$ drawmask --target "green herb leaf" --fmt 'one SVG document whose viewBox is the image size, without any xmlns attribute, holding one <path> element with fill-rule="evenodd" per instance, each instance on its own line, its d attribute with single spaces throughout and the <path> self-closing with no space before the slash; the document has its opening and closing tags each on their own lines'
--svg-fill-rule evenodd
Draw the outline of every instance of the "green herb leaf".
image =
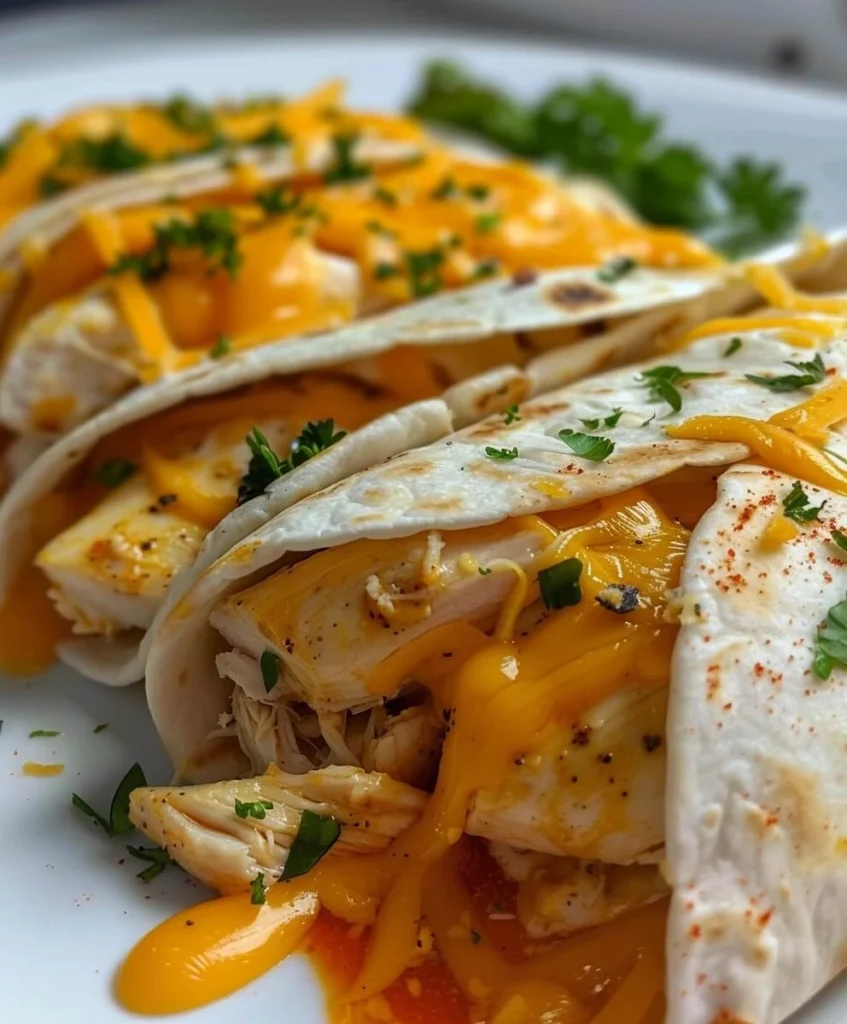
<svg viewBox="0 0 847 1024">
<path fill-rule="evenodd" d="M 783 512 L 786 517 L 798 523 L 804 523 L 817 520 L 824 505 L 817 507 L 810 507 L 810 501 L 800 482 L 795 481 L 790 491 L 782 500 Z"/>
<path fill-rule="evenodd" d="M 786 361 L 786 364 L 801 372 L 800 373 L 773 377 L 766 377 L 749 374 L 745 375 L 747 379 L 754 383 L 768 388 L 776 393 L 790 392 L 804 387 L 818 384 L 824 381 L 826 374 L 826 368 L 819 353 L 817 353 L 812 361 Z"/>
<path fill-rule="evenodd" d="M 410 289 L 414 297 L 419 298 L 426 297 L 440 291 L 443 286 L 443 280 L 440 269 L 446 258 L 442 248 L 436 247 L 430 250 L 420 251 L 407 251 L 404 256 Z"/>
<path fill-rule="evenodd" d="M 214 134 L 218 131 L 215 115 L 210 108 L 192 99 L 184 94 L 177 94 L 172 97 L 160 108 L 162 113 L 173 125 L 182 130 L 194 134 Z"/>
<path fill-rule="evenodd" d="M 740 350 L 743 344 L 742 339 L 736 335 L 730 341 L 723 353 L 723 358 L 728 358 Z"/>
<path fill-rule="evenodd" d="M 29 738 L 54 737 L 63 734 L 59 731 L 53 730 L 38 729 L 29 733 Z"/>
<path fill-rule="evenodd" d="M 92 476 L 99 483 L 110 488 L 118 487 L 132 476 L 138 468 L 137 464 L 122 458 L 116 458 L 107 461 L 93 471 Z"/>
<path fill-rule="evenodd" d="M 289 851 L 281 878 L 287 880 L 305 875 L 316 865 L 338 840 L 341 832 L 341 824 L 333 817 L 320 815 L 308 810 L 303 810 L 297 834 Z"/>
<path fill-rule="evenodd" d="M 158 847 L 145 848 L 127 845 L 126 850 L 133 857 L 142 861 L 148 862 L 149 866 L 138 873 L 136 877 L 147 883 L 163 872 L 167 866 L 176 866 L 176 862 L 170 856 L 167 851 Z"/>
<path fill-rule="evenodd" d="M 46 173 L 41 178 L 39 182 L 39 192 L 42 197 L 49 198 L 60 194 L 67 190 L 71 186 L 69 182 L 65 182 L 59 177 L 50 173 Z"/>
<path fill-rule="evenodd" d="M 487 446 L 485 449 L 485 454 L 494 461 L 510 461 L 516 459 L 519 454 L 517 447 L 509 449 Z"/>
<path fill-rule="evenodd" d="M 266 816 L 266 810 L 272 809 L 274 805 L 271 801 L 265 800 L 260 800 L 253 802 L 242 802 L 236 798 L 234 802 L 234 809 L 237 816 L 242 819 L 250 817 L 260 820 L 264 820 Z"/>
<path fill-rule="evenodd" d="M 167 865 L 163 863 L 151 863 L 148 867 L 137 873 L 136 877 L 144 882 L 145 884 L 150 882 L 164 871 Z"/>
<path fill-rule="evenodd" d="M 475 228 L 478 233 L 485 234 L 493 232 L 500 224 L 502 220 L 502 214 L 498 212 L 490 212 L 478 216 L 475 221 Z"/>
<path fill-rule="evenodd" d="M 137 169 L 151 163 L 151 158 L 149 154 L 136 146 L 120 132 L 116 132 L 100 138 L 80 137 L 65 144 L 60 152 L 56 168 L 69 167 L 87 169 L 99 174 L 108 174 Z"/>
<path fill-rule="evenodd" d="M 847 599 L 833 606 L 828 612 L 826 622 L 819 628 L 813 662 L 814 675 L 823 680 L 829 679 L 834 666 L 847 667 Z"/>
<path fill-rule="evenodd" d="M 471 277 L 472 281 L 483 280 L 496 275 L 500 266 L 496 259 L 486 259 L 478 262 L 475 267 Z"/>
<path fill-rule="evenodd" d="M 283 216 L 298 210 L 302 207 L 303 195 L 286 184 L 279 184 L 258 192 L 254 197 L 255 201 L 267 216 Z"/>
<path fill-rule="evenodd" d="M 266 901 L 266 887 L 264 883 L 264 873 L 260 872 L 253 880 L 251 884 L 251 897 L 250 902 L 254 905 L 263 905 Z"/>
<path fill-rule="evenodd" d="M 371 176 L 372 171 L 369 165 L 355 161 L 354 151 L 358 140 L 358 134 L 343 133 L 334 136 L 332 142 L 334 153 L 334 164 L 324 175 L 324 180 L 326 184 L 354 181 Z"/>
<path fill-rule="evenodd" d="M 597 271 L 597 278 L 602 282 L 608 284 L 615 283 L 631 273 L 637 268 L 638 264 L 636 260 L 626 256 L 620 256 L 611 260 Z"/>
<path fill-rule="evenodd" d="M 232 342 L 225 334 L 219 334 L 215 345 L 210 349 L 209 354 L 210 358 L 215 359 L 219 359 L 229 354 L 232 350 Z"/>
<path fill-rule="evenodd" d="M 458 187 L 455 178 L 451 175 L 446 175 L 438 185 L 434 188 L 430 194 L 431 199 L 442 200 L 453 197 L 458 194 Z"/>
<path fill-rule="evenodd" d="M 99 723 L 93 730 L 93 734 L 97 734 L 105 730 L 109 725 L 109 723 Z"/>
<path fill-rule="evenodd" d="M 665 401 L 675 413 L 682 409 L 682 396 L 677 386 L 692 380 L 707 378 L 715 375 L 705 372 L 687 372 L 677 366 L 663 365 L 641 373 L 638 379 L 643 382 L 649 393 L 650 401 Z"/>
<path fill-rule="evenodd" d="M 110 828 L 110 835 L 115 836 L 124 834 L 133 830 L 134 826 L 129 817 L 129 809 L 130 795 L 133 790 L 146 786 L 146 778 L 140 765 L 136 762 L 131 767 L 119 784 L 111 801 L 109 816 Z"/>
<path fill-rule="evenodd" d="M 248 468 L 239 486 L 237 504 L 241 504 L 263 493 L 274 480 L 290 472 L 322 451 L 328 449 L 346 436 L 346 430 L 335 430 L 333 419 L 306 423 L 300 434 L 292 443 L 290 455 L 284 460 L 280 460 L 261 431 L 254 427 L 252 434 L 247 436 L 246 441 L 252 453 Z"/>
<path fill-rule="evenodd" d="M 486 568 L 480 567 L 478 569 L 479 575 L 484 576 L 490 575 L 494 571 L 490 568 Z"/>
<path fill-rule="evenodd" d="M 615 443 L 608 438 L 576 432 L 570 429 L 562 429 L 557 436 L 578 456 L 592 462 L 602 462 L 612 454 L 615 448 Z"/>
<path fill-rule="evenodd" d="M 555 610 L 578 604 L 581 600 L 582 595 L 579 580 L 584 566 L 578 558 L 569 558 L 561 562 L 539 571 L 538 577 L 541 599 L 547 608 Z"/>
<path fill-rule="evenodd" d="M 265 689 L 268 694 L 277 683 L 279 678 L 279 660 L 277 655 L 273 651 L 266 650 L 261 655 L 260 662 L 261 672 Z"/>
<path fill-rule="evenodd" d="M 172 253 L 176 250 L 199 250 L 208 262 L 210 274 L 222 270 L 235 279 L 243 258 L 238 248 L 238 234 L 232 212 L 226 208 L 213 208 L 199 211 L 191 222 L 178 218 L 154 227 L 154 244 L 144 252 L 124 254 L 108 269 L 111 274 L 133 272 L 145 281 L 157 280 L 170 270 Z"/>
<path fill-rule="evenodd" d="M 519 412 L 519 405 L 516 403 L 512 403 L 504 410 L 505 424 L 510 425 L 522 419 Z"/>
<path fill-rule="evenodd" d="M 841 550 L 847 551 L 847 534 L 835 528 L 832 532 L 831 539 Z"/>
<path fill-rule="evenodd" d="M 484 201 L 490 194 L 490 187 L 481 183 L 474 183 L 466 187 L 465 191 L 468 196 L 475 200 Z"/>
<path fill-rule="evenodd" d="M 728 254 L 736 254 L 750 250 L 791 230 L 799 220 L 806 191 L 795 184 L 786 182 L 783 177 L 783 170 L 778 164 L 762 162 L 749 158 L 740 158 L 733 161 L 727 170 L 717 176 L 716 183 L 726 203 L 725 226 L 715 240 Z"/>
<path fill-rule="evenodd" d="M 106 818 L 93 809 L 89 804 L 76 794 L 72 793 L 72 805 L 84 814 L 92 819 L 104 829 L 108 835 L 111 835 L 110 825 Z"/>
<path fill-rule="evenodd" d="M 477 945 L 482 941 L 482 937 L 481 933 L 473 929 L 470 932 L 470 937 L 472 944 Z"/>
<path fill-rule="evenodd" d="M 263 146 L 279 146 L 287 144 L 291 141 L 290 135 L 286 132 L 277 124 L 271 124 L 261 132 L 248 141 L 248 145 Z"/>
<path fill-rule="evenodd" d="M 596 430 L 601 424 L 607 428 L 614 428 L 618 423 L 624 411 L 619 407 L 615 407 L 610 415 L 602 418 L 582 419 L 580 421 L 588 430 Z"/>
<path fill-rule="evenodd" d="M 379 280 L 385 280 L 399 275 L 400 271 L 396 264 L 382 261 L 376 264 L 374 268 L 373 275 L 374 279 Z"/>
<path fill-rule="evenodd" d="M 398 202 L 396 194 L 387 188 L 381 185 L 374 186 L 372 194 L 373 198 L 387 206 L 391 207 L 395 207 Z"/>
</svg>

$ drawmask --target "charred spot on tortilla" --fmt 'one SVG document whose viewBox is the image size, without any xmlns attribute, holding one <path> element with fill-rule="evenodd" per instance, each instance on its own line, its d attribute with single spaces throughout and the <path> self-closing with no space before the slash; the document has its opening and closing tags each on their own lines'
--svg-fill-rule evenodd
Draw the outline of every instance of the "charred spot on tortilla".
<svg viewBox="0 0 847 1024">
<path fill-rule="evenodd" d="M 603 305 L 611 302 L 614 297 L 611 292 L 590 281 L 573 281 L 571 282 L 560 282 L 549 289 L 546 296 L 550 302 L 568 309 L 578 309 L 595 305 Z"/>
<path fill-rule="evenodd" d="M 638 608 L 639 604 L 639 591 L 635 586 L 627 584 L 613 583 L 603 588 L 595 599 L 600 606 L 616 614 L 626 614 Z"/>
</svg>

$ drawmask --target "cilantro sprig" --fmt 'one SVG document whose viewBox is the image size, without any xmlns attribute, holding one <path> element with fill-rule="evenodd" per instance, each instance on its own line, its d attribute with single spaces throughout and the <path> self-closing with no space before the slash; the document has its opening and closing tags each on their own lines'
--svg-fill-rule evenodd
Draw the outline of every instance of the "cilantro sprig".
<svg viewBox="0 0 847 1024">
<path fill-rule="evenodd" d="M 824 506 L 812 507 L 808 496 L 799 481 L 794 481 L 792 488 L 782 500 L 783 514 L 788 518 L 798 523 L 808 523 L 819 519 L 819 514 Z"/>
<path fill-rule="evenodd" d="M 803 188 L 785 180 L 781 166 L 741 156 L 722 166 L 697 146 L 667 137 L 661 116 L 640 108 L 631 94 L 603 78 L 594 78 L 583 86 L 556 86 L 536 103 L 524 103 L 454 63 L 441 60 L 429 64 L 409 105 L 411 112 L 426 120 L 461 129 L 516 154 L 556 164 L 567 171 L 603 179 L 616 189 L 645 220 L 705 233 L 715 245 L 733 254 L 753 249 L 788 233 L 799 220 L 805 196 Z"/>
<path fill-rule="evenodd" d="M 574 431 L 568 428 L 560 430 L 558 435 L 560 440 L 564 443 L 578 456 L 591 462 L 602 462 L 612 454 L 615 448 L 615 443 L 608 438 Z"/>
<path fill-rule="evenodd" d="M 333 817 L 321 815 L 305 809 L 301 816 L 297 833 L 288 854 L 281 878 L 287 880 L 307 874 L 329 851 L 341 835 L 341 823 Z"/>
<path fill-rule="evenodd" d="M 694 372 L 686 371 L 677 366 L 669 365 L 664 365 L 644 371 L 639 375 L 639 379 L 648 390 L 650 401 L 655 402 L 665 401 L 675 413 L 682 409 L 683 398 L 679 386 L 696 379 L 708 378 L 715 375 L 705 372 Z"/>
<path fill-rule="evenodd" d="M 812 386 L 823 382 L 826 376 L 826 368 L 822 360 L 820 353 L 816 353 L 812 361 L 785 361 L 787 365 L 801 372 L 797 374 L 790 374 L 772 377 L 766 377 L 749 374 L 745 375 L 748 380 L 758 385 L 769 388 L 773 392 L 781 393 L 795 391 L 807 386 Z"/>
<path fill-rule="evenodd" d="M 237 501 L 240 505 L 263 493 L 273 481 L 287 474 L 316 455 L 332 446 L 346 436 L 346 431 L 335 429 L 334 420 L 330 419 L 314 422 L 308 422 L 292 444 L 289 456 L 282 460 L 274 451 L 265 435 L 256 426 L 246 438 L 246 442 L 251 452 L 251 459 L 239 485 Z"/>
<path fill-rule="evenodd" d="M 597 430 L 601 425 L 610 429 L 616 427 L 623 414 L 623 409 L 619 407 L 614 407 L 611 414 L 601 418 L 583 418 L 579 421 L 589 430 Z"/>
<path fill-rule="evenodd" d="M 830 608 L 825 622 L 818 630 L 813 660 L 813 672 L 820 680 L 827 680 L 835 666 L 847 668 L 847 599 Z"/>
<path fill-rule="evenodd" d="M 72 794 L 72 804 L 106 831 L 109 838 L 131 832 L 134 827 L 129 817 L 129 803 L 130 795 L 133 790 L 147 785 L 145 774 L 137 761 L 131 767 L 119 783 L 111 800 L 108 818 L 96 811 L 84 800 L 75 793 Z"/>
</svg>

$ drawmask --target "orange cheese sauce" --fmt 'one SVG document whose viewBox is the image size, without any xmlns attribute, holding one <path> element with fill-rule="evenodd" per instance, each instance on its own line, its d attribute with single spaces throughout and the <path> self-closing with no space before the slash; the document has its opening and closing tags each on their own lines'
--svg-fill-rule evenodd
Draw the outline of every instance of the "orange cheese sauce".
<svg viewBox="0 0 847 1024">
<path fill-rule="evenodd" d="M 222 333 L 239 349 L 287 337 L 330 330 L 368 312 L 527 267 L 540 270 L 570 265 L 596 266 L 623 254 L 651 267 L 697 267 L 718 262 L 705 246 L 680 232 L 641 225 L 617 209 L 589 205 L 558 182 L 518 162 L 482 163 L 458 157 L 424 136 L 421 126 L 403 118 L 344 110 L 339 83 L 332 84 L 292 104 L 213 112 L 217 131 L 241 143 L 274 128 L 293 138 L 296 165 L 286 181 L 283 208 L 266 210 L 256 201 L 269 191 L 250 167 L 235 168 L 226 188 L 170 203 L 165 190 L 159 203 L 111 212 L 80 211 L 79 223 L 55 243 L 26 261 L 26 272 L 3 327 L 3 350 L 7 355 L 23 327 L 39 312 L 96 286 L 114 298 L 138 346 L 138 372 L 143 382 L 181 369 L 204 357 Z M 209 140 L 208 130 L 185 131 L 157 107 L 93 107 L 73 114 L 49 129 L 27 129 L 7 162 L 11 176 L 19 150 L 28 152 L 37 137 L 58 153 L 84 140 L 119 137 L 143 148 L 152 160 L 199 151 Z M 229 273 L 196 249 L 174 249 L 165 272 L 129 283 L 130 270 L 116 278 L 107 272 L 121 256 L 150 251 L 156 226 L 192 219 L 208 209 L 227 209 L 237 230 L 238 273 Z M 356 167 L 339 181 L 317 175 L 302 163 L 314 148 L 364 131 L 387 142 L 410 143 L 421 159 L 389 158 L 374 167 Z M 66 158 L 60 169 L 78 183 Z M 44 174 L 40 162 L 29 160 L 33 174 Z M 345 270 L 327 261 L 334 257 L 346 261 Z M 4 173 L 0 168 L 0 205 L 2 209 Z"/>
<path fill-rule="evenodd" d="M 508 626 L 516 611 L 502 615 L 494 639 L 464 623 L 478 640 L 454 651 L 453 667 L 412 672 L 451 715 L 436 786 L 421 817 L 379 854 L 326 858 L 306 876 L 270 888 L 265 906 L 249 910 L 249 896 L 235 895 L 213 900 L 164 922 L 134 948 L 117 978 L 117 995 L 128 1009 L 156 1014 L 197 1006 L 256 979 L 267 970 L 273 941 L 287 951 L 302 922 L 291 930 L 284 915 L 307 898 L 346 923 L 347 937 L 361 946 L 360 927 L 370 928 L 363 959 L 357 948 L 337 956 L 345 968 L 343 996 L 331 998 L 332 1021 L 406 1020 L 393 999 L 411 979 L 431 941 L 470 1009 L 470 1019 L 502 1024 L 547 1020 L 554 1024 L 652 1024 L 660 1019 L 664 906 L 650 906 L 602 927 L 558 941 L 531 943 L 514 922 L 491 920 L 493 905 L 514 908 L 514 888 L 497 879 L 492 863 L 462 836 L 474 793 L 498 790 L 513 774 L 515 759 L 541 749 L 563 724 L 578 722 L 586 711 L 627 685 L 666 686 L 675 627 L 663 620 L 664 594 L 676 584 L 688 534 L 647 492 L 639 489 L 587 506 L 580 522 L 573 510 L 538 520 L 538 528 L 549 531 L 551 543 L 538 558 L 538 567 L 576 556 L 583 562 L 582 603 L 550 614 L 529 633 L 513 637 Z M 640 607 L 628 616 L 610 615 L 593 600 L 610 578 L 636 581 L 641 595 Z M 310 949 L 330 948 L 324 959 L 334 959 L 340 926 L 323 924 L 307 942 Z M 518 581 L 509 603 L 527 606 L 538 599 L 537 585 Z M 185 917 L 192 919 L 190 959 L 184 959 Z M 437 1009 L 423 1012 L 422 1020 L 440 1020 Z M 363 545 L 377 542 L 359 542 L 355 558 L 366 561 Z M 346 571 L 342 552 L 335 552 L 339 571 Z M 151 978 L 157 978 L 155 999 L 150 997 Z M 429 651 L 416 652 L 424 667 Z"/>
</svg>

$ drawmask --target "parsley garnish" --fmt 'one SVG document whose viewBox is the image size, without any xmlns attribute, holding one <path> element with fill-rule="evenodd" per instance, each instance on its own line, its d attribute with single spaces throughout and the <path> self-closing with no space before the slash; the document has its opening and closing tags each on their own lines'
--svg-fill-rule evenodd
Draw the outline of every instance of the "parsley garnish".
<svg viewBox="0 0 847 1024">
<path fill-rule="evenodd" d="M 597 272 L 597 278 L 602 282 L 608 284 L 615 283 L 634 271 L 638 265 L 637 261 L 630 257 L 624 256 L 620 256 L 611 260 L 603 266 Z"/>
<path fill-rule="evenodd" d="M 791 374 L 774 377 L 766 377 L 748 374 L 745 377 L 752 382 L 778 393 L 794 391 L 804 387 L 819 384 L 825 379 L 826 370 L 819 352 L 812 361 L 784 361 L 790 366 L 799 371 L 799 374 Z"/>
<path fill-rule="evenodd" d="M 59 177 L 48 172 L 42 176 L 39 182 L 39 191 L 41 196 L 45 198 L 50 198 L 60 194 L 65 191 L 70 187 L 70 183 L 64 181 Z"/>
<path fill-rule="evenodd" d="M 258 428 L 254 427 L 252 434 L 247 436 L 246 441 L 252 453 L 248 468 L 239 486 L 237 499 L 239 505 L 263 493 L 274 480 L 288 473 L 324 450 L 332 446 L 346 436 L 346 430 L 335 430 L 333 419 L 306 423 L 299 436 L 292 442 L 290 456 L 282 461 L 272 449 L 268 440 Z"/>
<path fill-rule="evenodd" d="M 553 163 L 572 173 L 592 176 L 610 183 L 646 221 L 708 232 L 716 243 L 735 253 L 744 248 L 752 249 L 788 233 L 800 217 L 804 190 L 784 181 L 780 166 L 741 157 L 723 168 L 697 147 L 666 137 L 661 116 L 641 109 L 629 93 L 606 80 L 597 77 L 582 86 L 556 86 L 536 103 L 524 103 L 449 61 L 434 61 L 426 68 L 421 84 L 409 107 L 413 113 L 426 120 L 460 128 L 521 156 Z"/>
<path fill-rule="evenodd" d="M 639 378 L 648 389 L 650 400 L 654 402 L 665 401 L 671 407 L 674 412 L 680 412 L 682 405 L 682 396 L 677 386 L 692 380 L 710 377 L 714 375 L 706 372 L 687 372 L 676 366 L 664 365 L 641 373 Z"/>
<path fill-rule="evenodd" d="M 286 132 L 277 124 L 271 124 L 247 142 L 249 145 L 262 146 L 277 146 L 286 144 L 290 142 L 290 135 Z"/>
<path fill-rule="evenodd" d="M 94 727 L 93 732 L 95 735 L 105 730 L 109 725 L 109 723 L 100 723 Z"/>
<path fill-rule="evenodd" d="M 183 94 L 176 94 L 160 108 L 163 115 L 175 126 L 182 130 L 192 134 L 207 134 L 214 135 L 218 133 L 216 118 L 212 110 L 208 107 Z"/>
<path fill-rule="evenodd" d="M 612 454 L 615 448 L 615 443 L 608 438 L 577 432 L 570 429 L 562 429 L 557 436 L 578 456 L 592 462 L 602 462 Z"/>
<path fill-rule="evenodd" d="M 618 423 L 624 411 L 619 407 L 615 407 L 610 415 L 602 418 L 581 419 L 580 421 L 588 430 L 596 430 L 601 424 L 607 428 L 614 428 Z"/>
<path fill-rule="evenodd" d="M 328 184 L 358 180 L 370 176 L 372 172 L 370 166 L 364 163 L 360 163 L 355 160 L 354 151 L 358 138 L 357 134 L 344 133 L 333 136 L 332 141 L 334 153 L 334 164 L 324 175 L 324 181 Z"/>
<path fill-rule="evenodd" d="M 480 183 L 474 183 L 466 187 L 465 191 L 468 196 L 476 200 L 484 201 L 490 195 L 490 189 L 487 185 Z"/>
<path fill-rule="evenodd" d="M 210 349 L 209 354 L 210 358 L 215 359 L 219 359 L 229 354 L 232 350 L 232 342 L 225 334 L 219 334 L 215 345 Z"/>
<path fill-rule="evenodd" d="M 260 872 L 253 880 L 251 884 L 251 895 L 250 902 L 254 905 L 263 905 L 266 901 L 266 887 L 264 883 L 264 873 Z"/>
<path fill-rule="evenodd" d="M 307 874 L 325 855 L 340 837 L 341 825 L 334 817 L 320 815 L 306 809 L 302 813 L 297 833 L 288 854 L 281 878 L 287 880 Z"/>
<path fill-rule="evenodd" d="M 381 184 L 373 188 L 372 194 L 373 198 L 387 206 L 393 207 L 397 205 L 398 200 L 396 194 Z"/>
<path fill-rule="evenodd" d="M 136 463 L 122 458 L 116 458 L 107 461 L 92 472 L 93 478 L 99 483 L 110 488 L 116 488 L 133 476 L 138 467 Z"/>
<path fill-rule="evenodd" d="M 138 873 L 136 877 L 148 883 L 164 871 L 167 866 L 176 865 L 176 863 L 165 850 L 157 847 L 146 848 L 127 845 L 126 849 L 129 854 L 137 859 L 147 862 L 149 866 Z"/>
<path fill-rule="evenodd" d="M 828 612 L 826 622 L 819 628 L 813 662 L 814 675 L 823 680 L 827 680 L 835 666 L 847 667 L 847 600 L 835 604 Z"/>
<path fill-rule="evenodd" d="M 38 729 L 29 733 L 29 739 L 35 738 L 52 737 L 61 735 L 61 731 L 52 730 Z"/>
<path fill-rule="evenodd" d="M 500 224 L 502 220 L 502 214 L 498 212 L 490 212 L 478 216 L 475 221 L 475 228 L 478 233 L 485 234 L 490 233 L 496 229 Z"/>
<path fill-rule="evenodd" d="M 242 802 L 236 798 L 234 802 L 234 809 L 237 816 L 242 819 L 246 819 L 252 817 L 258 820 L 264 820 L 266 816 L 266 810 L 270 809 L 274 806 L 272 802 L 264 799 L 253 802 Z"/>
<path fill-rule="evenodd" d="M 833 530 L 831 538 L 832 542 L 842 550 L 847 551 L 847 534 L 836 528 Z"/>
<path fill-rule="evenodd" d="M 267 216 L 281 216 L 293 212 L 301 206 L 303 196 L 285 183 L 280 185 L 272 186 L 256 194 L 254 198 L 256 202 Z"/>
<path fill-rule="evenodd" d="M 539 571 L 538 577 L 541 599 L 547 608 L 555 610 L 578 604 L 582 596 L 579 581 L 583 567 L 582 562 L 577 558 L 569 558 L 561 562 Z"/>
<path fill-rule="evenodd" d="M 522 419 L 519 412 L 519 405 L 516 403 L 512 403 L 504 410 L 505 424 L 509 425 Z"/>
<path fill-rule="evenodd" d="M 451 175 L 446 175 L 438 185 L 434 188 L 430 194 L 431 198 L 437 200 L 443 200 L 455 196 L 459 190 L 455 178 Z"/>
<path fill-rule="evenodd" d="M 498 261 L 492 258 L 479 261 L 476 265 L 472 274 L 471 280 L 483 280 L 495 275 L 499 269 L 499 265 Z"/>
<path fill-rule="evenodd" d="M 731 339 L 723 353 L 723 358 L 728 358 L 741 349 L 743 342 L 741 338 L 736 336 Z"/>
<path fill-rule="evenodd" d="M 148 153 L 137 147 L 120 132 L 116 132 L 98 139 L 82 137 L 65 144 L 61 151 L 56 164 L 57 168 L 66 167 L 85 168 L 100 174 L 107 174 L 137 169 L 150 163 L 151 159 Z"/>
<path fill-rule="evenodd" d="M 400 272 L 398 267 L 394 264 L 389 262 L 381 261 L 374 266 L 373 275 L 374 279 L 379 280 L 386 280 L 398 276 Z"/>
<path fill-rule="evenodd" d="M 238 249 L 238 236 L 231 211 L 225 208 L 203 210 L 198 213 L 192 222 L 173 220 L 165 224 L 156 225 L 154 229 L 154 244 L 147 250 L 138 254 L 124 254 L 108 269 L 114 274 L 130 271 L 136 273 L 142 280 L 149 281 L 160 279 L 171 268 L 171 257 L 174 250 L 185 250 L 198 249 L 210 263 L 210 272 L 224 270 L 234 279 L 243 258 Z"/>
<path fill-rule="evenodd" d="M 129 797 L 133 790 L 147 785 L 145 775 L 139 764 L 135 763 L 121 780 L 111 800 L 108 820 L 76 794 L 72 794 L 72 804 L 104 829 L 108 835 L 112 837 L 130 832 L 134 827 L 129 818 Z"/>
<path fill-rule="evenodd" d="M 260 658 L 260 665 L 263 682 L 266 692 L 269 693 L 277 683 L 279 678 L 279 660 L 277 655 L 273 652 L 269 650 L 264 650 Z"/>
<path fill-rule="evenodd" d="M 437 246 L 432 249 L 423 251 L 407 251 L 404 255 L 409 284 L 412 295 L 417 298 L 429 296 L 439 291 L 443 286 L 443 281 L 440 270 L 445 258 L 443 250 Z"/>
<path fill-rule="evenodd" d="M 509 449 L 487 446 L 484 453 L 490 458 L 497 461 L 510 461 L 516 459 L 519 454 L 517 447 Z"/>
<path fill-rule="evenodd" d="M 810 507 L 810 500 L 799 481 L 795 481 L 790 491 L 782 500 L 783 512 L 786 517 L 798 523 L 804 523 L 817 520 L 824 505 L 817 507 Z"/>
<path fill-rule="evenodd" d="M 493 570 L 491 568 L 487 568 L 479 567 L 478 570 L 479 575 L 486 576 L 492 574 Z"/>
</svg>

